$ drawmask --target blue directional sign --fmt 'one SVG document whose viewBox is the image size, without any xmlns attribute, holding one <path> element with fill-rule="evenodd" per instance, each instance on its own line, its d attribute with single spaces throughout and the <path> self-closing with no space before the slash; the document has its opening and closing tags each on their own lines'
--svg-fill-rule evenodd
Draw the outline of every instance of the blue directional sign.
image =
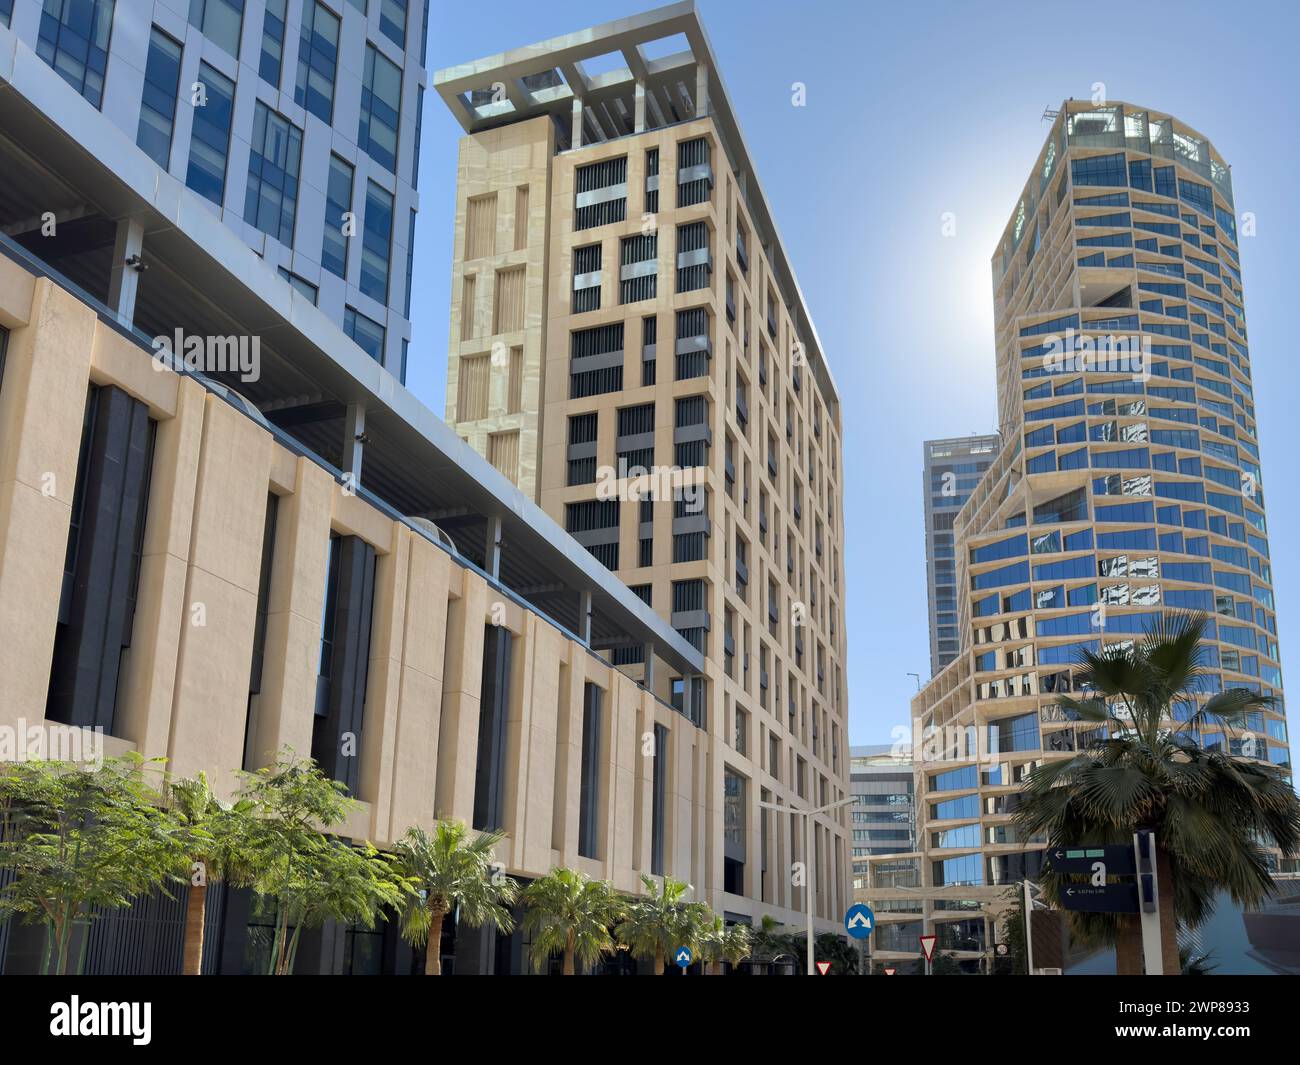
<svg viewBox="0 0 1300 1065">
<path fill-rule="evenodd" d="M 874 928 L 874 912 L 864 904 L 858 903 L 849 908 L 845 914 L 844 925 L 849 935 L 855 939 L 867 939 Z"/>
<path fill-rule="evenodd" d="M 685 946 L 680 946 L 674 954 L 674 960 L 677 965 L 684 970 L 692 964 L 693 956 L 689 947 Z"/>
</svg>

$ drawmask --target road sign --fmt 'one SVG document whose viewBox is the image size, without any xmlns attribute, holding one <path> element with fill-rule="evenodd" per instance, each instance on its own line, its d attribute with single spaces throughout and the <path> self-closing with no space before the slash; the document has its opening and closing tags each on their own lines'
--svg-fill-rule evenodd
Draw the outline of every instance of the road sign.
<svg viewBox="0 0 1300 1065">
<path fill-rule="evenodd" d="M 684 970 L 691 965 L 693 958 L 690 948 L 686 946 L 680 946 L 674 954 L 674 960 L 677 965 Z"/>
<path fill-rule="evenodd" d="M 927 962 L 932 960 L 936 939 L 936 935 L 922 935 L 919 938 L 924 955 Z"/>
<path fill-rule="evenodd" d="M 1136 871 L 1133 847 L 1127 844 L 1101 846 L 1067 845 L 1051 848 L 1047 855 L 1054 871 L 1063 874 L 1095 874 L 1097 862 L 1105 866 L 1100 872 L 1104 876 L 1134 875 Z"/>
<path fill-rule="evenodd" d="M 829 969 L 832 963 L 828 961 L 818 961 L 815 963 L 819 974 L 822 975 L 827 975 Z"/>
<path fill-rule="evenodd" d="M 844 925 L 849 935 L 855 939 L 866 939 L 871 933 L 874 927 L 874 912 L 864 904 L 858 903 L 849 908 L 845 914 Z"/>
<path fill-rule="evenodd" d="M 995 949 L 997 956 L 1005 956 L 1009 953 L 1009 949 L 1007 943 L 998 943 Z"/>
<path fill-rule="evenodd" d="M 1135 881 L 1095 886 L 1080 884 L 1063 884 L 1060 890 L 1060 901 L 1067 911 L 1135 914 L 1139 912 L 1138 888 Z"/>
<path fill-rule="evenodd" d="M 896 974 L 896 968 L 892 967 L 886 967 L 883 974 L 891 976 Z"/>
</svg>

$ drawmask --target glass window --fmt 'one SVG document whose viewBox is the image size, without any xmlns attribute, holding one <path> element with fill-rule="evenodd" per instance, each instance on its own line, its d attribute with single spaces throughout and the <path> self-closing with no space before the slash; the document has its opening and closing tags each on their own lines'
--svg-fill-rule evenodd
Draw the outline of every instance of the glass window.
<svg viewBox="0 0 1300 1065">
<path fill-rule="evenodd" d="M 318 3 L 313 3 L 304 12 L 301 29 L 295 93 L 295 102 L 327 123 L 332 123 L 332 111 L 339 38 L 340 19 Z"/>
<path fill-rule="evenodd" d="M 410 319 L 410 313 L 413 283 L 413 266 L 414 246 L 417 212 L 412 209 L 409 213 L 408 239 L 406 261 L 404 308 L 404 317 Z"/>
<path fill-rule="evenodd" d="M 244 0 L 190 0 L 189 22 L 200 29 L 202 33 L 232 55 L 238 59 Z"/>
<path fill-rule="evenodd" d="M 372 182 L 368 182 L 363 235 L 360 288 L 363 293 L 386 305 L 388 299 L 389 273 L 393 219 L 393 196 Z"/>
<path fill-rule="evenodd" d="M 201 62 L 198 79 L 200 94 L 195 105 L 188 171 L 186 179 L 187 186 L 218 205 L 222 204 L 231 125 L 234 83 L 206 64 Z"/>
<path fill-rule="evenodd" d="M 303 278 L 282 267 L 277 267 L 278 274 L 295 289 L 307 298 L 315 305 L 318 301 L 318 288 Z"/>
<path fill-rule="evenodd" d="M 355 224 L 351 216 L 354 171 L 350 165 L 336 155 L 331 155 L 326 204 L 326 212 L 321 263 L 323 267 L 342 279 L 346 277 L 348 246 Z"/>
<path fill-rule="evenodd" d="M 286 0 L 266 0 L 261 51 L 259 62 L 259 73 L 261 78 L 277 88 L 279 87 L 283 58 L 283 51 L 285 38 Z"/>
<path fill-rule="evenodd" d="M 345 309 L 344 332 L 373 359 L 382 364 L 385 341 L 385 328 L 379 323 L 360 313 L 350 306 Z"/>
<path fill-rule="evenodd" d="M 405 48 L 407 9 L 407 0 L 380 0 L 379 17 L 379 29 L 400 47 Z"/>
<path fill-rule="evenodd" d="M 101 106 L 114 11 L 114 0 L 45 0 L 40 21 L 37 44 L 37 54 L 80 94 L 97 108 Z"/>
<path fill-rule="evenodd" d="M 174 125 L 182 49 L 180 45 L 154 26 L 151 32 L 150 44 L 147 58 L 137 139 L 137 144 L 165 170 L 168 166 Z"/>
<path fill-rule="evenodd" d="M 249 173 L 244 214 L 244 220 L 288 246 L 292 246 L 295 220 L 302 138 L 301 132 L 293 125 L 258 101 L 256 105 L 254 127 L 249 156 Z"/>
<path fill-rule="evenodd" d="M 395 174 L 402 76 L 399 68 L 384 57 L 371 45 L 367 45 L 358 135 L 358 146 L 387 169 Z"/>
</svg>

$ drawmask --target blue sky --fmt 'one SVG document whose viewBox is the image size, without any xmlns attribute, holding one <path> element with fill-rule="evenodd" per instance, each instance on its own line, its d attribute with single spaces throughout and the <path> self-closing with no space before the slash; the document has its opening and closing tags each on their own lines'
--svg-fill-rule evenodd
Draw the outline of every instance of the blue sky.
<svg viewBox="0 0 1300 1065">
<path fill-rule="evenodd" d="M 1227 18 L 1222 3 L 1060 5 L 1047 3 L 894 3 L 698 0 L 730 96 L 841 391 L 845 422 L 847 619 L 851 743 L 886 742 L 893 726 L 907 722 L 914 672 L 929 675 L 921 474 L 922 440 L 997 428 L 989 259 L 1047 132 L 1041 113 L 1068 97 L 1089 98 L 1100 81 L 1106 96 L 1173 114 L 1209 138 L 1232 166 L 1237 212 L 1254 212 L 1258 235 L 1242 240 L 1241 252 L 1284 673 L 1299 659 L 1289 621 L 1300 608 L 1300 573 L 1292 554 L 1299 520 L 1300 362 L 1287 339 L 1286 314 L 1296 307 L 1297 195 L 1300 142 L 1292 77 L 1300 9 L 1290 3 L 1238 3 Z M 432 91 L 426 95 L 409 385 L 435 412 L 443 414 L 458 125 Z M 433 70 L 601 23 L 653 6 L 568 0 L 494 0 L 489 6 L 435 3 L 430 24 L 428 66 Z M 806 107 L 791 105 L 795 82 L 806 85 Z M 941 235 L 944 212 L 955 214 L 956 235 Z"/>
</svg>

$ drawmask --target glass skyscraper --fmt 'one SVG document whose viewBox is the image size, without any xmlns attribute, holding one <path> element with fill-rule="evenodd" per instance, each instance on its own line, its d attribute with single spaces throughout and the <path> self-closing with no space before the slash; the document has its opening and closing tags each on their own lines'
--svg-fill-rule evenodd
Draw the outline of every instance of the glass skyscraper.
<svg viewBox="0 0 1300 1065">
<path fill-rule="evenodd" d="M 1223 688 L 1242 687 L 1277 697 L 1273 710 L 1253 713 L 1244 731 L 1207 726 L 1192 735 L 1202 745 L 1290 770 L 1266 513 L 1233 190 L 1228 166 L 1208 140 L 1173 117 L 1126 104 L 1068 101 L 1058 114 L 992 259 L 1001 451 L 954 519 L 959 655 L 914 699 L 920 858 L 915 871 L 930 896 L 913 904 L 928 926 L 952 917 L 954 887 L 971 903 L 995 903 L 999 888 L 1040 872 L 1043 840 L 1024 838 L 1012 821 L 1024 777 L 1045 760 L 1068 757 L 1087 743 L 1089 725 L 1071 721 L 1057 704 L 1057 695 L 1078 690 L 1079 653 L 1136 640 L 1164 613 L 1196 610 L 1212 615 L 1198 693 L 1174 709 L 1186 721 L 1202 699 Z M 884 878 L 873 877 L 869 898 L 890 901 Z M 1287 870 L 1296 860 L 1274 852 L 1269 861 Z"/>
</svg>

